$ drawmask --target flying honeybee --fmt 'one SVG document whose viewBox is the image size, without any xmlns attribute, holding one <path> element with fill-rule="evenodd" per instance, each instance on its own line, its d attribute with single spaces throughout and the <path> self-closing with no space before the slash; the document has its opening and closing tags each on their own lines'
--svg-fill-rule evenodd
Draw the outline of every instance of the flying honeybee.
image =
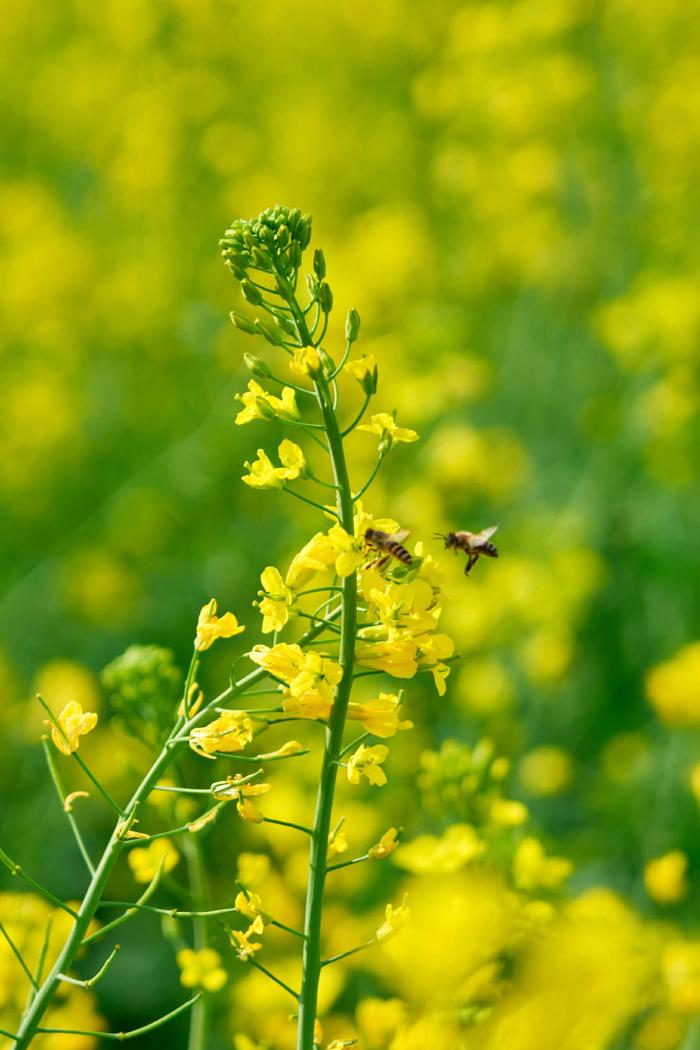
<svg viewBox="0 0 700 1050">
<path fill-rule="evenodd" d="M 481 555 L 493 558 L 498 558 L 498 551 L 495 545 L 490 541 L 490 537 L 497 531 L 498 526 L 491 526 L 477 533 L 466 531 L 452 531 L 446 535 L 436 533 L 436 537 L 443 539 L 445 548 L 455 551 L 464 551 L 467 557 L 467 562 L 464 575 L 468 575 L 473 566 Z"/>
<path fill-rule="evenodd" d="M 381 568 L 387 564 L 393 557 L 404 564 L 409 565 L 413 564 L 413 559 L 411 555 L 401 543 L 409 534 L 408 530 L 404 529 L 392 534 L 377 529 L 367 528 L 364 537 L 365 543 L 369 548 L 380 552 L 380 556 L 372 563 L 372 567 Z"/>
</svg>

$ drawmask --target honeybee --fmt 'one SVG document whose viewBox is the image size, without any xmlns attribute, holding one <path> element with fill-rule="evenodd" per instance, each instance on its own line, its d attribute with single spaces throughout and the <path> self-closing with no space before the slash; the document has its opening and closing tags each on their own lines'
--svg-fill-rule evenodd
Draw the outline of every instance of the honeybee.
<svg viewBox="0 0 700 1050">
<path fill-rule="evenodd" d="M 495 559 L 499 556 L 496 546 L 490 541 L 490 537 L 497 531 L 498 526 L 491 526 L 477 533 L 466 531 L 453 531 L 446 534 L 436 534 L 437 538 L 443 539 L 445 548 L 455 551 L 464 551 L 467 557 L 467 562 L 465 570 L 467 576 L 481 554 Z"/>
<path fill-rule="evenodd" d="M 409 530 L 404 529 L 392 534 L 372 528 L 366 528 L 364 538 L 365 543 L 369 548 L 380 552 L 380 556 L 372 563 L 372 567 L 383 568 L 393 557 L 405 565 L 413 565 L 413 559 L 411 555 L 401 543 L 409 534 Z"/>
</svg>

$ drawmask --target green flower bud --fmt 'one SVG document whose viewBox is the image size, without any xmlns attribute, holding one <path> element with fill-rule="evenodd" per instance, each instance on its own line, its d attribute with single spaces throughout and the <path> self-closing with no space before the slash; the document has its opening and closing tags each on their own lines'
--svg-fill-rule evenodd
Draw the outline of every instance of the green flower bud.
<svg viewBox="0 0 700 1050">
<path fill-rule="evenodd" d="M 295 325 L 289 318 L 276 314 L 275 313 L 274 318 L 276 324 L 285 334 L 295 336 L 297 335 L 297 330 Z"/>
<path fill-rule="evenodd" d="M 240 330 L 248 334 L 257 334 L 257 330 L 253 322 L 248 319 L 244 315 L 240 314 L 235 311 L 231 311 L 229 315 L 234 326 Z"/>
<path fill-rule="evenodd" d="M 354 343 L 358 338 L 360 327 L 360 316 L 354 308 L 351 308 L 348 312 L 346 320 L 345 332 L 346 340 L 350 343 Z"/>
<path fill-rule="evenodd" d="M 263 300 L 260 291 L 251 282 L 246 279 L 241 281 L 241 291 L 244 298 L 253 305 L 261 305 Z"/>
<path fill-rule="evenodd" d="M 360 383 L 361 386 L 364 392 L 367 396 L 372 396 L 376 394 L 378 382 L 378 369 L 376 365 L 373 369 L 365 374 Z"/>
<path fill-rule="evenodd" d="M 329 374 L 335 370 L 335 362 L 328 352 L 320 346 L 317 351 L 325 370 Z"/>
<path fill-rule="evenodd" d="M 324 254 L 321 249 L 316 249 L 314 253 L 313 267 L 317 278 L 322 281 L 326 274 L 326 264 Z"/>
<path fill-rule="evenodd" d="M 266 362 L 257 356 L 245 352 L 243 359 L 245 365 L 252 374 L 259 378 L 267 378 L 271 376 L 271 371 Z"/>
<path fill-rule="evenodd" d="M 133 644 L 125 652 L 110 663 L 101 673 L 101 679 L 109 698 L 109 702 L 117 722 L 131 735 L 152 742 L 159 741 L 163 732 L 170 723 L 181 691 L 181 673 L 175 664 L 173 652 L 155 645 L 142 646 Z"/>
<path fill-rule="evenodd" d="M 271 266 L 271 260 L 269 254 L 255 247 L 252 251 L 252 259 L 257 268 L 263 271 L 267 271 Z"/>
<path fill-rule="evenodd" d="M 275 346 L 283 345 L 283 337 L 281 332 L 272 325 L 258 318 L 254 322 L 257 333 L 263 336 L 268 342 Z"/>
<path fill-rule="evenodd" d="M 318 292 L 318 301 L 322 311 L 325 315 L 331 312 L 333 304 L 333 295 L 330 287 L 327 282 L 323 281 L 319 287 Z"/>
</svg>

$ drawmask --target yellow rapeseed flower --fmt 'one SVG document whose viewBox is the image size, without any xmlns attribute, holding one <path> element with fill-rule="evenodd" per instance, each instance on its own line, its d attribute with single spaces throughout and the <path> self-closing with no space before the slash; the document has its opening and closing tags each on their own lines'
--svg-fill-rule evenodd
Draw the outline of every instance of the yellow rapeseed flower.
<svg viewBox="0 0 700 1050">
<path fill-rule="evenodd" d="M 299 347 L 294 350 L 292 359 L 289 364 L 290 370 L 297 375 L 314 377 L 320 373 L 322 368 L 321 361 L 318 351 L 313 347 Z"/>
<path fill-rule="evenodd" d="M 649 896 L 659 904 L 670 904 L 678 902 L 686 895 L 688 888 L 686 880 L 686 873 L 688 865 L 688 860 L 685 854 L 679 850 L 673 850 L 647 862 L 644 869 L 644 881 Z"/>
<path fill-rule="evenodd" d="M 494 799 L 489 810 L 489 822 L 496 827 L 507 828 L 518 827 L 527 821 L 528 817 L 528 811 L 526 806 L 522 803 L 516 800 L 504 799 Z"/>
<path fill-rule="evenodd" d="M 370 747 L 361 744 L 349 759 L 347 765 L 347 776 L 350 783 L 356 785 L 360 783 L 361 777 L 365 776 L 372 786 L 384 786 L 387 782 L 387 777 L 381 765 L 386 759 L 390 750 L 384 745 L 377 745 Z"/>
<path fill-rule="evenodd" d="M 650 670 L 646 678 L 646 693 L 659 718 L 668 726 L 676 728 L 690 728 L 700 726 L 700 642 L 695 642 L 680 649 L 670 660 L 660 664 Z"/>
<path fill-rule="evenodd" d="M 350 575 L 364 562 L 366 557 L 363 540 L 351 535 L 339 525 L 333 525 L 328 532 L 328 539 L 335 554 L 335 569 L 337 574 L 343 578 Z"/>
<path fill-rule="evenodd" d="M 378 696 L 363 703 L 350 702 L 348 706 L 347 717 L 352 720 L 361 721 L 366 730 L 376 736 L 383 738 L 393 737 L 400 730 L 407 730 L 413 728 L 413 723 L 408 720 L 400 721 L 400 700 L 397 695 L 388 693 L 380 692 Z"/>
<path fill-rule="evenodd" d="M 306 586 L 318 573 L 324 572 L 335 563 L 337 555 L 333 546 L 326 533 L 317 532 L 308 542 L 294 557 L 291 562 L 286 576 L 286 585 L 295 590 L 299 590 Z"/>
<path fill-rule="evenodd" d="M 387 448 L 398 442 L 411 443 L 417 441 L 419 436 L 415 431 L 397 426 L 394 416 L 388 413 L 372 414 L 370 423 L 361 425 L 356 429 L 376 434 L 380 437 L 380 444 L 385 444 Z"/>
<path fill-rule="evenodd" d="M 404 895 L 401 905 L 395 908 L 391 904 L 387 904 L 385 911 L 385 921 L 376 932 L 376 936 L 378 940 L 385 940 L 396 935 L 399 931 L 408 921 L 410 917 L 410 911 L 407 905 L 407 895 Z"/>
<path fill-rule="evenodd" d="M 241 478 L 250 487 L 260 489 L 282 489 L 286 481 L 295 479 L 302 475 L 306 467 L 306 462 L 301 448 L 286 438 L 279 446 L 278 452 L 281 463 L 281 467 L 275 467 L 265 451 L 261 449 L 257 450 L 257 459 L 252 463 L 246 463 L 249 473 Z"/>
<path fill-rule="evenodd" d="M 246 394 L 236 395 L 245 407 L 237 415 L 235 421 L 236 425 L 243 425 L 257 419 L 265 419 L 278 418 L 284 420 L 299 420 L 300 414 L 296 403 L 294 390 L 289 387 L 284 387 L 280 398 L 274 396 L 265 391 L 263 387 L 254 380 L 250 380 Z"/>
<path fill-rule="evenodd" d="M 251 936 L 260 935 L 264 932 L 264 924 L 262 916 L 258 915 L 246 932 L 242 931 L 230 930 L 230 941 L 235 950 L 238 957 L 241 961 L 247 961 L 254 956 L 254 954 L 262 948 L 262 943 L 251 941 Z"/>
<path fill-rule="evenodd" d="M 200 987 L 211 992 L 219 991 L 227 981 L 227 975 L 221 964 L 221 956 L 215 950 L 208 948 L 203 948 L 196 951 L 189 948 L 184 948 L 177 952 L 176 960 L 180 970 L 180 983 L 187 988 Z"/>
<path fill-rule="evenodd" d="M 164 874 L 169 872 L 179 863 L 179 854 L 167 838 L 161 838 L 144 847 L 134 847 L 128 854 L 127 859 L 135 880 L 140 883 L 149 883 L 154 877 L 161 866 Z"/>
<path fill-rule="evenodd" d="M 294 593 L 284 582 L 278 570 L 272 566 L 268 566 L 263 571 L 260 578 L 264 592 L 264 596 L 259 604 L 260 613 L 263 617 L 262 632 L 268 633 L 280 630 L 288 622 L 290 610 L 294 602 Z"/>
<path fill-rule="evenodd" d="M 519 768 L 519 777 L 526 789 L 533 795 L 545 797 L 555 796 L 566 790 L 571 781 L 573 770 L 571 757 L 565 750 L 552 746 L 542 746 L 531 751 L 522 758 Z"/>
<path fill-rule="evenodd" d="M 231 753 L 243 750 L 253 737 L 253 724 L 245 711 L 232 710 L 223 712 L 219 717 L 207 725 L 193 728 L 189 736 L 189 745 L 195 752 L 203 757 L 214 758 L 215 753 Z"/>
<path fill-rule="evenodd" d="M 519 889 L 531 891 L 542 888 L 547 889 L 556 889 L 566 880 L 573 870 L 573 865 L 564 858 L 546 855 L 542 844 L 535 837 L 525 837 L 519 845 L 513 861 L 513 875 L 515 884 Z"/>
<path fill-rule="evenodd" d="M 76 701 L 69 701 L 60 713 L 57 720 L 61 730 L 51 723 L 46 722 L 51 728 L 51 734 L 53 742 L 59 751 L 65 755 L 69 755 L 78 749 L 80 736 L 86 735 L 97 725 L 98 715 L 93 712 L 83 712 L 82 706 Z"/>
<path fill-rule="evenodd" d="M 417 645 L 411 638 L 396 637 L 373 643 L 361 643 L 357 645 L 355 656 L 357 664 L 363 667 L 383 671 L 395 677 L 404 679 L 413 677 L 417 671 Z"/>
<path fill-rule="evenodd" d="M 665 948 L 662 959 L 662 970 L 668 990 L 670 1004 L 673 1009 L 683 1014 L 697 1014 L 700 1010 L 700 941 L 679 940 L 671 940 Z"/>
<path fill-rule="evenodd" d="M 211 599 L 201 610 L 199 615 L 195 640 L 195 648 L 199 651 L 207 650 L 218 638 L 230 638 L 243 632 L 246 627 L 239 625 L 234 613 L 226 612 L 221 618 L 217 617 L 217 604 L 216 599 Z"/>
<path fill-rule="evenodd" d="M 308 691 L 297 697 L 287 696 L 282 701 L 282 707 L 285 714 L 291 717 L 325 721 L 329 719 L 333 703 L 333 699 L 315 689 Z"/>
<path fill-rule="evenodd" d="M 349 373 L 360 383 L 369 375 L 373 374 L 377 366 L 375 356 L 369 353 L 357 359 L 349 361 L 344 365 L 344 370 Z"/>
<path fill-rule="evenodd" d="M 390 855 L 398 848 L 399 842 L 399 834 L 397 828 L 391 827 L 382 835 L 378 843 L 368 849 L 368 857 L 373 860 L 378 860 L 383 859 Z"/>
<path fill-rule="evenodd" d="M 218 782 L 212 785 L 212 794 L 216 800 L 235 801 L 237 810 L 243 820 L 253 823 L 261 823 L 264 818 L 251 801 L 251 797 L 257 797 L 268 793 L 272 786 L 268 783 L 247 783 L 241 774 L 234 774 L 222 782 Z"/>
<path fill-rule="evenodd" d="M 249 891 L 245 892 L 241 891 L 237 895 L 234 902 L 234 907 L 239 913 L 252 920 L 256 919 L 262 912 L 262 901 L 259 895 Z"/>
<path fill-rule="evenodd" d="M 481 840 L 473 827 L 468 824 L 456 824 L 449 827 L 442 836 L 422 835 L 402 847 L 401 853 L 395 862 L 402 868 L 417 875 L 434 874 L 452 874 L 483 854 L 486 849 L 485 843 Z"/>
</svg>

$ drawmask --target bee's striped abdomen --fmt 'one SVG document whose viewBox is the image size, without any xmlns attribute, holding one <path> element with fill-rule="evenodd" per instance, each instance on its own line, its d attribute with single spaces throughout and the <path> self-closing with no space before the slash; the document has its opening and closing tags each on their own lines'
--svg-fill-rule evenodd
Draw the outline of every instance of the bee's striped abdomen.
<svg viewBox="0 0 700 1050">
<path fill-rule="evenodd" d="M 411 554 L 400 544 L 398 542 L 389 540 L 385 544 L 385 549 L 391 553 L 395 558 L 405 564 L 410 565 L 413 561 Z"/>
<path fill-rule="evenodd" d="M 498 551 L 495 545 L 489 541 L 485 541 L 481 546 L 478 553 L 494 558 L 498 558 Z"/>
</svg>

